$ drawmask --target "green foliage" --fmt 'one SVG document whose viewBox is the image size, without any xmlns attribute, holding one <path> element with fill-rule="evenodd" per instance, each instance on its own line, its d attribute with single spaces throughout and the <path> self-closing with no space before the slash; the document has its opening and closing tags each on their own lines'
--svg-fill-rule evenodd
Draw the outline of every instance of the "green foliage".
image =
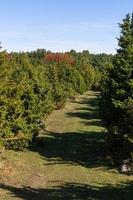
<svg viewBox="0 0 133 200">
<path fill-rule="evenodd" d="M 72 88 L 76 91 L 81 94 L 84 92 L 85 92 L 86 88 L 86 85 L 84 81 L 83 77 L 79 72 L 77 69 L 75 69 L 71 72 L 70 76 L 70 80 L 72 85 Z"/>
<path fill-rule="evenodd" d="M 27 146 L 41 130 L 41 129 L 45 127 L 45 119 L 53 109 L 60 109 L 64 107 L 65 103 L 68 98 L 73 99 L 78 93 L 82 94 L 93 86 L 96 85 L 99 80 L 98 76 L 100 76 L 99 70 L 92 66 L 91 62 L 95 57 L 90 59 L 90 55 L 88 51 L 86 51 L 79 53 L 72 51 L 65 53 L 56 53 L 48 52 L 43 49 L 38 49 L 37 51 L 24 53 L 14 53 L 8 54 L 6 51 L 0 52 L 0 122 L 0 140 L 3 145 L 7 148 L 21 149 Z"/>
<path fill-rule="evenodd" d="M 123 141 L 117 144 L 117 148 L 119 148 L 119 152 L 118 156 L 123 155 L 120 157 L 124 158 L 130 156 L 133 150 L 133 93 L 133 24 L 133 17 L 128 14 L 120 25 L 121 30 L 121 34 L 119 40 L 118 38 L 119 44 L 119 49 L 117 50 L 117 54 L 114 59 L 112 69 L 110 69 L 108 78 L 103 82 L 103 86 L 101 104 L 101 112 L 104 123 L 108 131 L 109 136 L 108 137 L 112 139 L 108 141 L 114 140 L 111 144 L 111 149 L 116 148 L 115 144 L 116 136 L 118 141 Z"/>
<path fill-rule="evenodd" d="M 45 78 L 44 73 L 42 76 L 43 71 L 39 67 L 37 69 L 30 65 L 28 57 L 21 55 L 20 61 L 21 60 L 20 64 L 15 63 L 14 60 L 10 61 L 5 61 L 1 66 L 0 83 L 1 81 L 0 88 L 0 117 L 1 125 L 0 137 L 2 140 L 9 141 L 12 143 L 13 148 L 18 148 L 23 146 L 27 146 L 27 142 L 32 140 L 33 136 L 38 132 L 39 128 L 38 121 L 43 118 L 44 114 L 49 112 L 49 104 L 46 103 L 50 102 L 47 93 L 48 87 L 46 81 L 45 83 Z M 19 141 L 19 146 L 12 141 Z"/>
</svg>

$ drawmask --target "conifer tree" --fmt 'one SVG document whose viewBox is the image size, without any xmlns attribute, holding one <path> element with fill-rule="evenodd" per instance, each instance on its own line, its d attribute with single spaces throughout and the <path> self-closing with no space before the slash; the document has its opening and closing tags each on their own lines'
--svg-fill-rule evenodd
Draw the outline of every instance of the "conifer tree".
<svg viewBox="0 0 133 200">
<path fill-rule="evenodd" d="M 113 64 L 113 68 L 109 71 L 109 76 L 103 84 L 102 96 L 101 105 L 101 112 L 104 123 L 108 131 L 108 138 L 111 145 L 111 150 L 116 154 L 118 154 L 118 156 L 125 157 L 131 156 L 132 152 L 133 136 L 133 15 L 128 14 L 123 20 L 123 22 L 119 25 L 121 30 L 120 37 L 118 40 L 119 49 L 117 51 Z"/>
</svg>

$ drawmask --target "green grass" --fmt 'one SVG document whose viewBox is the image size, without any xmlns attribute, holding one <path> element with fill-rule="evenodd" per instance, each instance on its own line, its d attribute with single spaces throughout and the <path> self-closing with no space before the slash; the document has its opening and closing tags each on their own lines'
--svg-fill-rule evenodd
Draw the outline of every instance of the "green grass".
<svg viewBox="0 0 133 200">
<path fill-rule="evenodd" d="M 106 150 L 105 146 L 103 129 L 98 113 L 98 99 L 99 93 L 93 92 L 88 92 L 80 96 L 73 102 L 68 102 L 65 107 L 65 108 L 59 111 L 54 111 L 49 117 L 46 124 L 47 133 L 40 135 L 37 141 L 37 145 L 23 152 L 6 151 L 0 159 L 0 177 L 1 181 L 0 190 L 0 200 L 17 200 L 21 199 L 26 200 L 129 200 L 133 199 L 133 177 L 119 173 L 117 169 L 113 168 L 106 155 Z"/>
</svg>

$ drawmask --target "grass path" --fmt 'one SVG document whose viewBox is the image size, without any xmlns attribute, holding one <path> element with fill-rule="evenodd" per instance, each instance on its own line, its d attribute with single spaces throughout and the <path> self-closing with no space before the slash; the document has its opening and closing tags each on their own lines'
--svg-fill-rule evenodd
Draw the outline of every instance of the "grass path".
<svg viewBox="0 0 133 200">
<path fill-rule="evenodd" d="M 74 102 L 70 102 L 66 104 L 65 108 L 59 111 L 54 111 L 49 117 L 46 122 L 47 134 L 41 136 L 38 142 L 38 147 L 33 148 L 24 152 L 7 151 L 1 159 L 0 157 L 0 177 L 1 181 L 0 188 L 0 199 L 3 200 L 56 200 L 129 200 L 133 199 L 133 177 L 121 174 L 119 174 L 117 170 L 111 169 L 104 155 L 105 150 L 103 129 L 98 114 L 98 102 L 97 98 L 99 94 L 95 92 L 90 91 L 78 97 Z"/>
</svg>

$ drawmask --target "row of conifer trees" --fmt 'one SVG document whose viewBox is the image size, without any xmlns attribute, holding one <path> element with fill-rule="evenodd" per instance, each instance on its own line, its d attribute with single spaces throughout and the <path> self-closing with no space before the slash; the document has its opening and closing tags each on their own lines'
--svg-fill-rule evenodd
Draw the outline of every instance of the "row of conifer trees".
<svg viewBox="0 0 133 200">
<path fill-rule="evenodd" d="M 72 98 L 79 93 L 81 94 L 92 87 L 96 86 L 99 78 L 99 74 L 98 69 L 93 67 L 92 64 L 93 57 L 91 60 L 89 57 L 90 56 L 89 52 L 77 53 L 73 50 L 71 52 L 63 53 L 53 53 L 49 51 L 42 49 L 38 49 L 37 51 L 31 52 L 9 53 L 1 50 L 0 55 L 0 140 L 1 146 L 5 146 L 7 148 L 20 149 L 28 145 L 39 132 L 43 126 L 46 118 L 50 112 L 54 109 L 59 109 L 63 107 L 67 99 Z"/>
</svg>

